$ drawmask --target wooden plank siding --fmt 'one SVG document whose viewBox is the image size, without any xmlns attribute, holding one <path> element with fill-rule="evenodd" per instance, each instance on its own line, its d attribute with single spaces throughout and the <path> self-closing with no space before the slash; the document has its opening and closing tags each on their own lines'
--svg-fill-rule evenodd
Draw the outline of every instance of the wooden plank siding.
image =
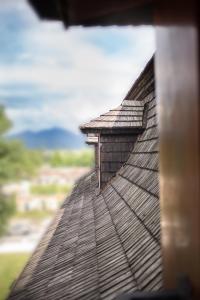
<svg viewBox="0 0 200 300">
<path fill-rule="evenodd" d="M 134 146 L 137 136 L 133 135 L 100 135 L 100 152 L 101 150 L 100 159 L 100 187 L 103 188 L 108 181 L 113 177 L 120 168 L 127 160 Z"/>
</svg>

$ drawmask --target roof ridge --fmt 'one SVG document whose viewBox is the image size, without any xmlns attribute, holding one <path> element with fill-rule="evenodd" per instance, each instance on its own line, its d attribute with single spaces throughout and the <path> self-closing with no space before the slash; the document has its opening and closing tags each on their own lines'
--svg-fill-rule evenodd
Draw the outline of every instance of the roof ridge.
<svg viewBox="0 0 200 300">
<path fill-rule="evenodd" d="M 89 188 L 85 188 L 84 192 L 83 192 L 84 204 L 82 210 L 84 213 L 84 209 L 87 208 L 87 219 L 85 219 L 85 216 L 83 212 L 80 219 L 79 228 L 79 233 L 75 250 L 72 266 L 73 268 L 73 272 L 68 282 L 69 296 L 70 298 L 71 296 L 70 295 L 73 290 L 73 286 L 71 284 L 74 279 L 78 276 L 79 278 L 79 272 L 76 271 L 77 267 L 80 272 L 79 267 L 79 261 L 77 261 L 84 257 L 82 257 L 83 254 L 78 253 L 80 249 L 80 246 L 82 250 L 83 245 L 82 245 L 84 242 L 81 243 L 81 236 L 84 236 L 85 227 L 87 227 L 88 226 L 83 227 L 85 222 L 87 223 L 90 218 L 93 223 L 94 223 L 94 211 L 92 215 L 89 214 L 90 210 L 93 211 L 93 199 L 92 194 L 93 186 L 91 183 L 93 178 L 91 173 Z M 85 266 L 83 266 L 84 271 L 84 275 L 83 280 L 85 284 L 85 282 L 88 274 Z M 94 231 L 94 235 L 93 236 L 89 236 L 89 240 L 94 237 L 94 238 L 93 242 L 90 241 L 90 243 L 92 246 L 94 241 L 95 245 L 96 245 L 96 243 L 95 230 L 92 231 Z M 91 256 L 90 259 L 94 258 L 97 262 L 97 258 L 95 254 L 92 258 Z M 96 250 L 96 246 L 94 246 L 92 250 Z M 80 287 L 78 288 L 77 286 L 76 291 L 76 293 L 80 288 Z M 96 263 L 96 270 L 98 270 L 97 265 Z M 91 270 L 90 269 L 89 275 L 91 274 Z M 80 279 L 79 281 L 79 285 L 81 284 Z M 97 291 L 99 289 L 95 288 L 96 292 Z M 86 260 L 88 264 L 88 259 L 86 259 Z M 98 275 L 97 277 L 97 282 L 98 280 Z M 94 225 L 93 227 L 90 228 L 94 228 Z M 89 241 L 86 242 L 88 242 L 89 245 Z M 89 251 L 89 249 L 86 250 Z"/>
<path fill-rule="evenodd" d="M 132 288 L 136 288 L 137 287 L 136 284 L 137 284 L 135 280 L 134 282 L 134 273 L 133 275 L 128 259 L 127 261 L 127 256 L 124 249 L 119 235 L 116 229 L 116 227 L 114 223 L 111 215 L 106 202 L 104 198 L 102 191 L 96 198 L 95 196 L 95 201 L 99 203 L 101 203 L 102 202 L 100 200 L 101 198 L 105 206 L 107 212 L 109 216 L 109 223 L 111 223 L 114 231 L 115 236 L 117 239 L 119 245 L 123 254 L 123 256 L 126 262 L 129 269 L 130 274 L 132 279 L 131 278 L 132 284 Z M 98 242 L 97 244 L 97 254 L 98 252 Z M 101 208 L 102 208 L 102 204 L 101 204 Z M 110 251 L 113 251 L 113 247 L 112 250 Z M 111 260 L 113 259 L 111 258 L 110 258 Z M 117 273 L 116 271 L 115 274 Z M 113 276 L 112 274 L 111 277 Z M 110 229 L 110 226 L 109 227 Z M 100 253 L 99 254 L 100 256 Z M 114 283 L 114 280 L 113 281 Z"/>
<path fill-rule="evenodd" d="M 119 176 L 128 181 L 132 184 L 140 188 L 148 194 L 158 199 L 159 199 L 157 195 L 151 192 L 138 184 L 136 182 L 132 181 L 128 178 L 119 173 L 118 174 Z"/>
<path fill-rule="evenodd" d="M 137 87 L 143 78 L 144 78 L 148 75 L 146 74 L 154 65 L 154 53 L 153 55 L 150 60 L 149 60 L 144 68 L 137 78 L 134 82 L 132 86 L 130 88 L 124 99 L 128 98 L 131 94 L 134 89 L 135 91 Z M 142 89 L 140 88 L 138 92 Z"/>
<path fill-rule="evenodd" d="M 140 217 L 136 214 L 135 209 L 134 211 L 124 198 L 111 183 L 112 188 L 113 188 L 118 195 L 124 202 L 129 208 L 132 212 L 142 225 L 145 229 L 150 235 L 159 246 L 160 244 L 160 242 L 159 241 L 149 229 L 144 223 Z"/>
<path fill-rule="evenodd" d="M 102 192 L 102 196 L 104 200 L 108 211 L 113 225 L 114 227 L 119 240 L 120 240 L 122 248 L 128 264 L 129 268 L 137 287 L 139 287 L 139 285 L 135 277 L 135 275 L 132 269 L 131 265 L 129 261 L 129 259 L 123 245 L 123 242 L 119 234 L 114 221 L 112 217 L 111 213 L 108 207 L 107 202 Z M 112 187 L 112 185 L 110 182 L 110 186 Z"/>
</svg>

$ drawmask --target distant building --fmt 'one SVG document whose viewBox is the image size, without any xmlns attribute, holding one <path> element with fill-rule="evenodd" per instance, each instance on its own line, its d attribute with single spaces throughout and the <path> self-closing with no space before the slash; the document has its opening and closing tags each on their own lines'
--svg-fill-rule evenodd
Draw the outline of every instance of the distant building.
<svg viewBox="0 0 200 300">
<path fill-rule="evenodd" d="M 3 190 L 6 195 L 10 195 L 14 194 L 15 195 L 17 211 L 24 212 L 34 210 L 47 210 L 54 211 L 58 209 L 63 199 L 63 193 L 58 193 L 54 195 L 36 195 L 31 192 L 31 186 L 37 185 L 40 186 L 56 185 L 61 186 L 66 186 L 67 183 L 70 186 L 74 184 L 77 179 L 85 174 L 89 169 L 89 168 L 80 167 L 76 168 L 77 167 L 65 168 L 53 168 L 46 166 L 41 169 L 37 177 L 31 181 L 25 180 L 15 183 L 8 184 L 3 187 Z"/>
<path fill-rule="evenodd" d="M 54 168 L 47 166 L 43 167 L 42 167 L 37 177 L 34 182 L 36 184 L 46 185 L 50 184 L 67 185 L 65 184 L 71 185 L 81 176 L 83 176 L 88 170 L 89 172 L 89 168 L 83 167 L 64 167 Z"/>
<path fill-rule="evenodd" d="M 30 195 L 32 194 L 26 195 L 20 195 L 20 194 L 16 196 L 17 210 L 23 212 L 27 212 L 33 210 L 39 210 L 44 211 L 42 210 L 52 211 L 56 211 L 59 207 L 63 199 L 63 195 L 62 194 L 52 195 Z"/>
</svg>

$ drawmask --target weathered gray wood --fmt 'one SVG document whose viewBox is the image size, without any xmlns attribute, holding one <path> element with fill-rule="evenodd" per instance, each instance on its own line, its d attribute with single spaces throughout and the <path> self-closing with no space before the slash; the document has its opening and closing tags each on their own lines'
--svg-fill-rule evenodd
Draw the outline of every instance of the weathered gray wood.
<svg viewBox="0 0 200 300">
<path fill-rule="evenodd" d="M 105 135 L 101 134 L 100 137 L 100 141 L 101 145 L 100 150 L 100 171 L 101 169 L 100 184 L 101 188 L 103 188 L 108 181 L 114 176 L 116 175 L 116 173 L 120 168 L 127 160 L 134 146 L 135 141 L 137 137 L 138 136 L 130 135 Z"/>
<path fill-rule="evenodd" d="M 79 128 L 85 133 L 89 132 L 89 130 L 94 128 L 100 132 L 101 133 L 102 128 L 108 128 L 106 129 L 112 128 L 112 130 L 116 130 L 124 127 L 127 128 L 127 127 L 135 129 L 142 128 L 142 124 L 144 109 L 144 102 L 142 101 L 136 101 L 132 99 L 125 99 L 120 106 L 92 120 L 88 123 L 84 124 Z"/>
<path fill-rule="evenodd" d="M 64 203 L 57 217 L 47 233 L 43 238 L 35 253 L 13 288 L 9 300 L 28 300 L 101 299 L 113 299 L 122 292 L 145 290 L 159 290 L 162 286 L 162 262 L 160 244 L 160 215 L 158 169 L 158 139 L 156 113 L 156 101 L 154 93 L 148 89 L 143 94 L 145 73 L 142 73 L 142 83 L 139 79 L 129 93 L 127 98 L 145 95 L 141 100 L 144 104 L 148 103 L 146 128 L 138 137 L 136 142 L 133 136 L 114 136 L 111 141 L 109 136 L 102 136 L 103 162 L 103 173 L 105 169 L 105 177 L 110 175 L 110 166 L 121 168 L 98 195 L 96 191 L 97 185 L 97 177 L 95 171 L 81 178 L 77 183 L 70 196 Z M 152 74 L 148 64 L 147 75 L 150 81 Z M 125 158 L 124 166 L 119 166 Z M 127 153 L 131 154 L 126 158 Z M 131 148 L 135 141 L 132 151 Z"/>
</svg>

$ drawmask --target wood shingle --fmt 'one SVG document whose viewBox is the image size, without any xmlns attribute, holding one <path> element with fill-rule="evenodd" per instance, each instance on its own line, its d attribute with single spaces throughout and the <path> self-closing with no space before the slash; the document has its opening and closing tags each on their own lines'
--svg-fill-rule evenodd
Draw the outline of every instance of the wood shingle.
<svg viewBox="0 0 200 300">
<path fill-rule="evenodd" d="M 96 171 L 93 171 L 80 179 L 73 190 L 71 196 L 66 199 L 48 232 L 44 236 L 36 251 L 14 286 L 9 297 L 10 300 L 20 300 L 24 299 L 35 300 L 46 299 L 50 300 L 61 299 L 112 299 L 124 292 L 144 291 L 154 291 L 162 288 L 162 264 L 160 240 L 160 215 L 158 169 L 158 136 L 156 116 L 156 100 L 154 92 L 150 91 L 148 86 L 148 93 L 144 93 L 141 99 L 143 106 L 147 104 L 147 120 L 145 128 L 138 138 L 126 162 L 101 191 L 97 195 L 96 190 L 98 185 Z M 134 89 L 130 92 L 135 94 Z"/>
<path fill-rule="evenodd" d="M 120 106 L 106 113 L 101 115 L 101 116 L 90 121 L 90 122 L 83 125 L 80 128 L 82 131 L 87 133 L 90 132 L 102 132 L 102 129 L 112 129 L 112 133 L 117 132 L 117 130 L 125 128 L 132 129 L 132 133 L 134 129 L 142 129 L 143 125 L 143 121 L 144 105 L 143 101 L 139 101 L 129 100 L 125 99 Z"/>
</svg>

